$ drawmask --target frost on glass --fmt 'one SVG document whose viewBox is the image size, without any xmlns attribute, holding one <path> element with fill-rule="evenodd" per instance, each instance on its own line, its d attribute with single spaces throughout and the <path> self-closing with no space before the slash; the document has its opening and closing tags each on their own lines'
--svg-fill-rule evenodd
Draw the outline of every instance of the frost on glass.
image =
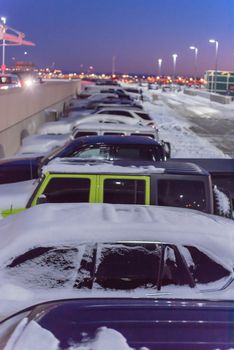
<svg viewBox="0 0 234 350">
<path fill-rule="evenodd" d="M 98 285 L 104 288 L 117 289 L 134 289 L 138 287 L 144 287 L 149 288 L 156 287 L 161 253 L 161 246 L 154 244 L 118 244 L 114 245 L 107 245 L 99 246 L 97 254 L 95 281 Z"/>
<path fill-rule="evenodd" d="M 8 278 L 18 282 L 29 287 L 47 288 L 72 286 L 75 275 L 76 275 L 78 258 L 78 248 L 69 248 L 65 247 L 60 249 L 50 248 L 43 248 L 47 250 L 44 253 L 42 248 L 36 248 L 16 259 L 7 267 L 7 274 Z"/>
</svg>

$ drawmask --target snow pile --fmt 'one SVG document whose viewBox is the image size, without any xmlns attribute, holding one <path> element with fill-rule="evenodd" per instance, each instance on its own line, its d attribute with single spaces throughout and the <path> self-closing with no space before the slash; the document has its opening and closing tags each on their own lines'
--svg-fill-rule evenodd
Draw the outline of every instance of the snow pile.
<svg viewBox="0 0 234 350">
<path fill-rule="evenodd" d="M 37 322 L 31 321 L 26 325 L 29 319 L 24 318 L 18 325 L 14 331 L 6 346 L 5 346 L 4 350 L 32 350 L 30 349 L 39 350 L 60 350 L 59 340 L 49 331 L 40 326 Z M 132 348 L 128 345 L 127 340 L 122 334 L 114 329 L 109 328 L 105 327 L 101 327 L 97 329 L 94 339 L 88 337 L 86 334 L 83 334 L 83 338 L 79 344 L 72 343 L 66 350 L 105 350 L 109 349 L 114 350 L 137 350 Z M 147 347 L 142 347 L 138 350 L 149 350 Z"/>
<path fill-rule="evenodd" d="M 59 342 L 50 331 L 47 330 L 42 327 L 35 321 L 30 321 L 27 325 L 28 319 L 24 318 L 18 325 L 14 331 L 7 344 L 4 348 L 4 350 L 33 350 L 31 349 L 38 350 L 59 350 Z"/>
<path fill-rule="evenodd" d="M 22 142 L 22 145 L 17 152 L 17 155 L 21 154 L 21 155 L 29 153 L 35 153 L 44 154 L 51 151 L 56 148 L 64 145 L 67 141 L 71 140 L 71 138 L 70 134 L 65 133 L 67 134 L 61 135 L 32 135 L 24 138 Z"/>
<path fill-rule="evenodd" d="M 37 180 L 27 180 L 29 181 L 25 181 L 7 184 L 1 184 L 0 187 L 0 208 L 1 210 L 6 209 L 10 209 L 11 207 L 16 208 L 25 208 L 27 204 L 29 199 L 31 196 L 37 185 Z"/>
<path fill-rule="evenodd" d="M 134 350 L 133 348 L 129 347 L 129 346 L 125 337 L 119 332 L 113 329 L 105 327 L 101 327 L 99 328 L 98 328 L 95 336 L 94 339 L 90 339 L 85 336 L 81 343 L 72 346 L 67 349 L 68 350 L 105 350 L 109 349 L 114 350 Z M 148 348 L 144 348 L 144 350 L 148 350 Z"/>
<path fill-rule="evenodd" d="M 230 201 L 227 195 L 223 192 L 219 190 L 217 186 L 214 186 L 214 192 L 215 196 L 216 204 L 220 213 L 222 213 L 223 216 L 228 216 L 230 213 Z"/>
</svg>

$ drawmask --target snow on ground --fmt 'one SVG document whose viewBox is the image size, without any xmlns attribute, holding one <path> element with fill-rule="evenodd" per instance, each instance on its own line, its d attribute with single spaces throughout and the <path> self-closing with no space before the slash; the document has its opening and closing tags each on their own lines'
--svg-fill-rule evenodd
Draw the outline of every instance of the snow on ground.
<svg viewBox="0 0 234 350">
<path fill-rule="evenodd" d="M 196 135 L 190 128 L 190 123 L 182 118 L 178 113 L 161 101 L 159 96 L 159 100 L 154 101 L 150 102 L 144 102 L 144 107 L 147 112 L 152 116 L 157 123 L 159 128 L 159 133 L 160 139 L 171 142 L 171 157 L 176 158 L 229 158 L 229 156 L 224 154 L 224 153 L 213 145 L 207 140 Z M 177 95 L 167 93 L 168 99 L 170 95 L 170 103 L 175 100 L 171 100 L 171 96 Z M 198 108 L 200 115 L 202 112 Z M 202 106 L 203 110 L 206 107 Z M 175 101 L 175 103 L 181 103 L 176 101 Z M 181 96 L 184 97 L 184 94 Z"/>
</svg>

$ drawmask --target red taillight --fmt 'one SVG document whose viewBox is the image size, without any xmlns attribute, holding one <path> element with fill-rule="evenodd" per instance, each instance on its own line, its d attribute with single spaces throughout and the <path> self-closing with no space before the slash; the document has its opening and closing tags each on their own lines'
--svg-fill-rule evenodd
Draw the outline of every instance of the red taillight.
<svg viewBox="0 0 234 350">
<path fill-rule="evenodd" d="M 151 128 L 156 128 L 156 126 L 154 122 L 150 122 L 146 125 L 149 126 L 153 127 Z"/>
</svg>

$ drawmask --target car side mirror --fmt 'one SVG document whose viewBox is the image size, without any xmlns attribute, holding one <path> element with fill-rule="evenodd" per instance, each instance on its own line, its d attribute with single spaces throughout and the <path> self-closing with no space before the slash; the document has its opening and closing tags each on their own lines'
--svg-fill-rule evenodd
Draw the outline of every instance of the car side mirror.
<svg viewBox="0 0 234 350">
<path fill-rule="evenodd" d="M 37 205 L 42 204 L 48 203 L 47 202 L 47 196 L 45 194 L 41 194 L 36 201 L 36 203 Z"/>
</svg>

